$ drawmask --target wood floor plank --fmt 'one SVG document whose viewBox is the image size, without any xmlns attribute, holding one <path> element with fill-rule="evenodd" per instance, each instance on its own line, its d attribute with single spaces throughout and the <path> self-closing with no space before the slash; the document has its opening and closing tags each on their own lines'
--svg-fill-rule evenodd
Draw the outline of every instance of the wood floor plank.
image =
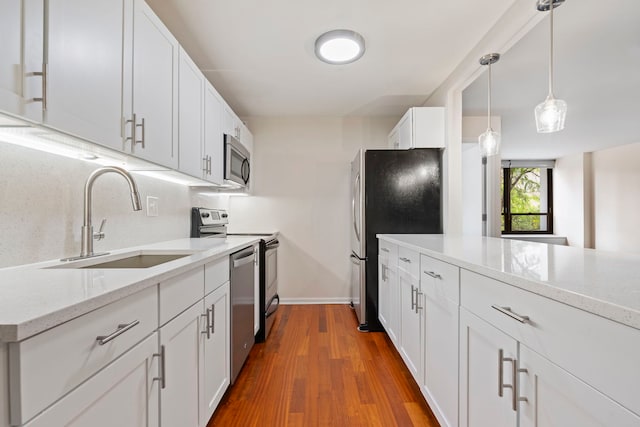
<svg viewBox="0 0 640 427">
<path fill-rule="evenodd" d="M 436 420 L 400 357 L 385 333 L 362 333 L 356 330 L 357 323 L 352 308 L 342 305 L 306 305 L 302 306 L 281 306 L 268 341 L 254 346 L 235 384 L 229 389 L 207 426 L 272 426 L 337 427 L 408 426 L 439 427 Z"/>
</svg>

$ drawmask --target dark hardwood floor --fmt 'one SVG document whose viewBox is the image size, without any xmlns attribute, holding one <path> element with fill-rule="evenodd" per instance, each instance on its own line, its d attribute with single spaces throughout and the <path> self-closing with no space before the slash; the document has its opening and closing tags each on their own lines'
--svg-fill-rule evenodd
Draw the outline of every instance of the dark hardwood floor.
<svg viewBox="0 0 640 427">
<path fill-rule="evenodd" d="M 407 369 L 385 333 L 361 333 L 356 330 L 356 321 L 352 309 L 345 305 L 299 305 L 281 307 L 267 343 L 255 345 L 235 384 L 229 389 L 208 426 L 264 426 L 268 427 L 295 426 L 311 427 L 316 426 L 381 426 L 416 426 L 435 427 L 439 426 Z"/>
</svg>

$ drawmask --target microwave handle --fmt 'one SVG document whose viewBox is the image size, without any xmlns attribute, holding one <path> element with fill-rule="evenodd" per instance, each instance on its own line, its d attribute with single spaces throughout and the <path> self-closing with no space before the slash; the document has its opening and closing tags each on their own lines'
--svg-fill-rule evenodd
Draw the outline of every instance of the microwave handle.
<svg viewBox="0 0 640 427">
<path fill-rule="evenodd" d="M 249 182 L 250 174 L 250 166 L 249 161 L 245 158 L 243 161 L 241 169 L 242 178 L 245 184 L 245 185 Z M 246 178 L 245 175 L 245 169 L 246 171 Z"/>
</svg>

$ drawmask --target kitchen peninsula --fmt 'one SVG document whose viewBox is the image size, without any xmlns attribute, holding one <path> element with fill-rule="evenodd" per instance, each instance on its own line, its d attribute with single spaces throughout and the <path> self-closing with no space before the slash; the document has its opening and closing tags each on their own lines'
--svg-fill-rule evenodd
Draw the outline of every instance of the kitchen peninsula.
<svg viewBox="0 0 640 427">
<path fill-rule="evenodd" d="M 460 237 L 437 235 L 379 235 L 380 319 L 442 426 L 492 425 L 496 426 L 539 425 L 541 419 L 552 420 L 559 425 L 597 425 L 640 426 L 640 370 L 637 363 L 640 356 L 640 256 L 521 241 L 471 236 Z"/>
</svg>

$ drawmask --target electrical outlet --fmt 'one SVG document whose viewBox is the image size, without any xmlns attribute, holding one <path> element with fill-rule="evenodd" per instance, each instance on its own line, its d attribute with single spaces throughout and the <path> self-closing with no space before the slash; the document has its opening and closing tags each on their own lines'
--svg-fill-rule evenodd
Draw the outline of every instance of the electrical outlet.
<svg viewBox="0 0 640 427">
<path fill-rule="evenodd" d="M 151 196 L 147 196 L 146 200 L 147 206 L 147 210 L 146 212 L 147 216 L 152 217 L 156 217 L 159 215 L 158 211 L 158 207 L 159 201 L 158 197 Z"/>
</svg>

